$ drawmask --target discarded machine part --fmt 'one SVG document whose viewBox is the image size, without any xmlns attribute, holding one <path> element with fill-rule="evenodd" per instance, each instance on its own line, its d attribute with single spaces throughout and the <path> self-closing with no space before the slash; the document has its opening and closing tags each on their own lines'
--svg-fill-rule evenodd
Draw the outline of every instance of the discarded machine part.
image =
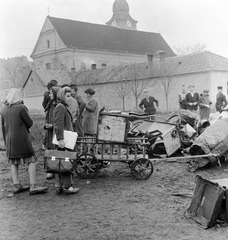
<svg viewBox="0 0 228 240">
<path fill-rule="evenodd" d="M 223 198 L 225 194 L 225 189 L 217 183 L 212 182 L 204 179 L 201 177 L 197 175 L 196 178 L 196 185 L 191 203 L 188 209 L 186 210 L 185 215 L 187 218 L 191 218 L 202 225 L 203 228 L 209 228 L 214 226 L 215 225 L 220 212 L 220 210 L 222 203 Z"/>
</svg>

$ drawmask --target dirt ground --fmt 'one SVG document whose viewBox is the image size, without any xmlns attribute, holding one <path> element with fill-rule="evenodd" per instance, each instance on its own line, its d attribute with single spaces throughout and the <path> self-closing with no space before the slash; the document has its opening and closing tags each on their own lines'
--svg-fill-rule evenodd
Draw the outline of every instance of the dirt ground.
<svg viewBox="0 0 228 240">
<path fill-rule="evenodd" d="M 49 187 L 49 192 L 45 194 L 31 196 L 26 192 L 10 197 L 12 189 L 12 181 L 9 166 L 6 159 L 5 152 L 0 151 L 0 239 L 80 239 L 84 240 L 92 239 L 96 240 L 109 239 L 135 239 L 170 240 L 175 239 L 188 240 L 192 239 L 197 240 L 203 239 L 208 240 L 223 240 L 228 239 L 228 228 L 227 224 L 221 225 L 205 230 L 192 219 L 188 219 L 184 216 L 184 212 L 191 202 L 191 197 L 181 197 L 173 196 L 174 193 L 193 193 L 195 185 L 194 181 L 197 174 L 207 179 L 215 179 L 228 177 L 228 164 L 223 164 L 221 168 L 211 167 L 204 168 L 194 173 L 189 172 L 187 163 L 168 162 L 158 163 L 154 164 L 154 172 L 148 180 L 136 180 L 131 176 L 129 167 L 121 163 L 113 163 L 106 169 L 101 170 L 96 178 L 91 180 L 91 184 L 86 182 L 89 180 L 79 179 L 76 175 L 74 179 L 75 186 L 80 187 L 80 191 L 77 195 L 64 196 L 62 195 L 56 196 L 54 186 L 54 180 L 47 181 L 45 178 L 46 174 L 43 169 L 42 155 L 42 151 L 36 152 L 39 159 L 37 167 L 37 175 L 38 183 Z M 28 175 L 27 168 L 22 166 L 20 172 L 21 179 L 22 183 L 28 183 Z"/>
</svg>

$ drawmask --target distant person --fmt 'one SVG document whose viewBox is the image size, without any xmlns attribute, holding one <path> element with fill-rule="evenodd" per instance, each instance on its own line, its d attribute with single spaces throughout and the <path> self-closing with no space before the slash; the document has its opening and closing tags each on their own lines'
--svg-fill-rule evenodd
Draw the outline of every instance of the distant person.
<svg viewBox="0 0 228 240">
<path fill-rule="evenodd" d="M 182 84 L 182 89 L 180 93 L 178 94 L 179 106 L 180 109 L 185 109 L 186 111 L 187 107 L 186 100 L 186 95 L 187 93 L 185 84 Z"/>
<path fill-rule="evenodd" d="M 156 108 L 157 108 L 159 104 L 158 100 L 154 98 L 155 97 L 149 95 L 149 90 L 147 89 L 145 89 L 143 93 L 144 94 L 144 98 L 141 101 L 139 105 L 140 108 L 148 115 L 155 115 L 156 113 Z"/>
<path fill-rule="evenodd" d="M 42 105 L 44 109 L 45 111 L 48 103 L 49 103 L 50 99 L 49 92 L 51 88 L 51 87 L 56 86 L 57 86 L 58 82 L 55 80 L 51 80 L 49 83 L 48 81 L 47 88 L 49 90 L 44 93 L 44 97 L 43 100 Z"/>
<path fill-rule="evenodd" d="M 79 111 L 79 107 L 78 103 L 76 99 L 72 97 L 69 102 L 68 105 L 68 107 L 72 115 L 73 123 L 73 127 L 74 131 L 76 131 L 77 117 L 78 119 Z"/>
<path fill-rule="evenodd" d="M 221 112 L 227 104 L 227 100 L 225 95 L 224 95 L 222 91 L 223 91 L 223 87 L 222 86 L 218 86 L 218 88 L 217 86 L 218 92 L 216 96 L 216 104 L 215 102 L 216 111 Z"/>
<path fill-rule="evenodd" d="M 209 98 L 209 91 L 208 89 L 204 89 L 202 95 L 201 97 L 200 95 L 199 103 L 199 107 L 200 121 L 205 120 L 209 121 L 209 119 L 211 111 L 211 105 L 212 103 Z"/>
<path fill-rule="evenodd" d="M 51 100 L 49 95 L 50 93 L 50 89 L 55 86 L 57 86 L 58 82 L 57 81 L 53 79 L 53 81 L 52 79 L 49 83 L 48 81 L 47 87 L 48 91 L 45 92 L 44 95 L 42 103 L 43 109 L 44 107 L 45 116 L 45 120 L 47 120 L 47 116 L 46 112 L 49 104 Z M 46 150 L 44 149 L 46 149 L 47 139 L 47 132 L 45 132 L 45 134 L 43 142 L 42 149 Z"/>
<path fill-rule="evenodd" d="M 72 97 L 76 99 L 78 103 L 79 107 L 78 116 L 76 122 L 75 130 L 78 134 L 79 137 L 83 137 L 84 135 L 83 127 L 82 125 L 83 117 L 83 113 L 86 106 L 86 102 L 83 100 L 82 96 L 78 94 L 78 88 L 76 84 L 72 84 L 71 86 L 70 84 L 71 89 L 71 93 Z"/>
<path fill-rule="evenodd" d="M 68 108 L 68 105 L 71 99 L 71 89 L 68 87 L 64 87 L 59 90 L 57 94 L 58 102 L 58 103 L 54 110 L 54 129 L 58 143 L 58 147 L 62 149 L 66 148 L 65 147 L 64 138 L 64 130 L 73 131 L 73 126 L 72 117 L 71 113 Z M 74 194 L 78 192 L 80 188 L 74 188 L 73 185 L 73 174 L 69 173 L 70 174 L 55 174 L 55 180 L 56 194 L 62 194 L 60 193 L 70 194 Z"/>
<path fill-rule="evenodd" d="M 14 88 L 9 90 L 6 100 L 2 107 L 1 116 L 2 129 L 3 137 L 6 147 L 6 153 L 9 160 L 8 161 L 11 166 L 11 172 L 13 180 L 14 186 L 13 194 L 17 194 L 24 191 L 29 191 L 30 195 L 47 192 L 48 188 L 46 187 L 38 187 L 36 184 L 36 161 L 37 161 L 31 141 L 30 134 L 29 130 L 33 124 L 33 122 L 29 115 L 28 110 L 23 103 L 22 96 L 20 90 Z M 19 164 L 24 164 L 28 165 L 28 169 L 30 181 L 30 186 L 23 186 L 19 179 Z"/>
<path fill-rule="evenodd" d="M 189 85 L 189 88 L 188 86 L 189 91 L 186 95 L 186 99 L 187 109 L 188 110 L 196 114 L 197 114 L 198 107 L 199 101 L 199 92 L 198 94 L 195 90 L 195 86 L 193 85 Z"/>
<path fill-rule="evenodd" d="M 88 95 L 87 96 L 88 101 L 85 107 L 83 123 L 83 130 L 85 135 L 89 136 L 93 136 L 97 134 L 97 130 L 99 114 L 99 104 L 98 99 L 94 97 L 95 93 L 95 92 L 93 89 L 89 88 L 84 92 Z"/>
</svg>

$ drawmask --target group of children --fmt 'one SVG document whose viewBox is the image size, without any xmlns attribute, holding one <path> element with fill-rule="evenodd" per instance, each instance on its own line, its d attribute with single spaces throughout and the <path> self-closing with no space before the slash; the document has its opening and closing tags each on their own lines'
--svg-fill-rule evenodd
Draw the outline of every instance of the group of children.
<svg viewBox="0 0 228 240">
<path fill-rule="evenodd" d="M 198 108 L 199 110 L 200 121 L 207 120 L 209 120 L 210 115 L 211 111 L 211 106 L 212 102 L 210 99 L 209 94 L 209 90 L 205 88 L 201 94 L 195 91 L 195 89 L 194 85 L 189 85 L 188 88 L 189 91 L 187 93 L 186 88 L 184 84 L 182 86 L 182 90 L 179 94 L 179 103 L 180 109 L 185 109 L 190 111 L 196 114 L 198 114 Z M 226 96 L 222 93 L 223 89 L 222 86 L 217 86 L 218 92 L 216 96 L 216 101 L 215 105 L 216 111 L 221 112 L 227 104 Z"/>
</svg>

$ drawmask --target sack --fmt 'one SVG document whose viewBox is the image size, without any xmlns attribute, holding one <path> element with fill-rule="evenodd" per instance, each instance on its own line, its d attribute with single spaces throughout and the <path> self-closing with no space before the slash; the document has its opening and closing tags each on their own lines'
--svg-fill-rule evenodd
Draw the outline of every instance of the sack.
<svg viewBox="0 0 228 240">
<path fill-rule="evenodd" d="M 64 130 L 64 139 L 65 147 L 72 150 L 74 149 L 77 139 L 78 135 L 76 132 L 68 131 Z M 57 142 L 56 133 L 53 138 L 53 139 L 52 143 L 56 145 L 58 145 L 58 140 Z"/>
<path fill-rule="evenodd" d="M 73 164 L 77 157 L 77 153 L 75 152 L 64 151 L 52 150 L 46 150 L 44 153 L 44 166 L 47 173 L 67 173 L 69 174 L 73 172 Z"/>
</svg>

